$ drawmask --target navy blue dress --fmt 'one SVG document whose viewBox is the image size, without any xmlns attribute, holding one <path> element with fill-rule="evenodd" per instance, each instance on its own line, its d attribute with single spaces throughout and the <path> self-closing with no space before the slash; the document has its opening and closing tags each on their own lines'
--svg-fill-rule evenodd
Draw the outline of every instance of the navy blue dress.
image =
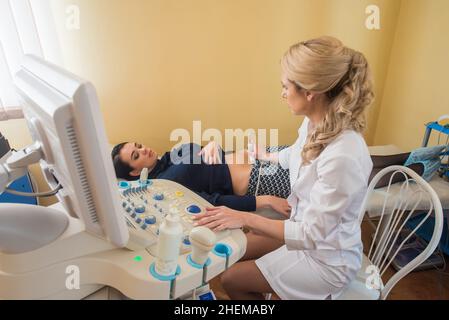
<svg viewBox="0 0 449 320">
<path fill-rule="evenodd" d="M 225 162 L 225 155 L 223 151 L 221 157 L 223 164 L 209 165 L 203 162 L 202 157 L 197 155 L 201 150 L 201 146 L 192 143 L 182 145 L 182 146 L 164 154 L 158 162 L 153 170 L 149 173 L 149 179 L 164 179 L 176 182 L 186 187 L 196 193 L 215 206 L 226 206 L 237 210 L 246 211 L 256 211 L 256 197 L 251 195 L 239 196 L 233 194 L 232 181 L 228 166 Z"/>
</svg>

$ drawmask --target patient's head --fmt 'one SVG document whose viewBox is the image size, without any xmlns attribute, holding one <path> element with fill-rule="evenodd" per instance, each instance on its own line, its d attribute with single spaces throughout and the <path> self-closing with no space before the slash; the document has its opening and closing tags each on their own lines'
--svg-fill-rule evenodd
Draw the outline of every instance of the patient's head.
<svg viewBox="0 0 449 320">
<path fill-rule="evenodd" d="M 116 145 L 113 149 L 111 153 L 116 174 L 118 178 L 129 180 L 134 180 L 140 176 L 142 169 L 147 168 L 151 171 L 157 165 L 158 156 L 156 152 L 142 144 L 126 142 Z"/>
</svg>

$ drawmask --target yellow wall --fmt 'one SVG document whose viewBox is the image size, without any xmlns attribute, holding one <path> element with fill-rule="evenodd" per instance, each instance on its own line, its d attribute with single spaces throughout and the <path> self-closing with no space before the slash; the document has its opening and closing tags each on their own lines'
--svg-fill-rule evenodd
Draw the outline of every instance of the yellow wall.
<svg viewBox="0 0 449 320">
<path fill-rule="evenodd" d="M 424 123 L 436 120 L 441 114 L 449 114 L 449 34 L 449 0 L 407 0 L 402 3 L 388 74 L 385 86 L 385 90 L 374 142 L 378 144 L 396 144 L 404 150 L 411 150 L 421 145 L 424 132 Z"/>
<path fill-rule="evenodd" d="M 365 53 L 373 70 L 377 98 L 369 114 L 369 129 L 366 136 L 368 144 L 396 144 L 405 150 L 419 146 L 423 132 L 423 124 L 449 112 L 447 77 L 449 72 L 447 32 L 449 28 L 449 0 L 189 0 L 50 0 L 55 15 L 66 68 L 93 82 L 97 89 L 110 143 L 136 139 L 162 152 L 174 145 L 169 140 L 170 132 L 176 128 L 191 129 L 193 120 L 201 120 L 204 128 L 279 128 L 279 143 L 290 143 L 295 140 L 298 126 L 302 119 L 293 117 L 280 98 L 280 75 L 279 60 L 287 48 L 295 42 L 326 34 L 338 37 L 347 45 Z M 0 124 L 0 129 L 17 149 L 30 141 L 24 120 Z M 370 4 L 379 5 L 381 15 L 381 29 L 376 32 L 365 28 L 365 7 Z M 80 31 L 66 29 L 67 5 L 79 5 L 81 17 Z"/>
<path fill-rule="evenodd" d="M 348 45 L 365 53 L 371 63 L 375 77 L 377 96 L 381 95 L 400 5 L 400 0 L 217 0 L 54 0 L 53 5 L 63 45 L 66 68 L 92 81 L 97 88 L 109 138 L 112 143 L 128 140 L 137 140 L 154 147 L 160 153 L 174 145 L 169 140 L 170 132 L 176 128 L 192 129 L 192 120 L 201 120 L 204 128 L 268 128 L 279 128 L 279 143 L 291 143 L 296 139 L 298 126 L 303 119 L 292 116 L 280 98 L 280 58 L 289 46 L 298 41 L 326 34 L 340 38 Z M 365 28 L 365 7 L 370 4 L 378 4 L 381 10 L 381 31 L 371 31 Z M 65 29 L 66 7 L 69 3 L 78 5 L 81 13 L 81 28 L 78 32 Z M 370 115 L 368 141 L 372 140 L 380 100 L 376 100 Z"/>
</svg>

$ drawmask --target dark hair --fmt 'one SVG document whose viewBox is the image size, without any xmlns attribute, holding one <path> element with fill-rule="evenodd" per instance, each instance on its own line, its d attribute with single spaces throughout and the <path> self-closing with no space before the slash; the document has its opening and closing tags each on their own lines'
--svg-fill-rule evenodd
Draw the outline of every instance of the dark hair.
<svg viewBox="0 0 449 320">
<path fill-rule="evenodd" d="M 134 170 L 133 169 L 129 164 L 124 162 L 120 157 L 120 152 L 122 149 L 128 142 L 124 142 L 119 144 L 114 147 L 111 153 L 112 158 L 115 171 L 117 178 L 128 180 L 134 180 L 137 178 L 132 176 L 131 177 L 130 172 Z"/>
</svg>

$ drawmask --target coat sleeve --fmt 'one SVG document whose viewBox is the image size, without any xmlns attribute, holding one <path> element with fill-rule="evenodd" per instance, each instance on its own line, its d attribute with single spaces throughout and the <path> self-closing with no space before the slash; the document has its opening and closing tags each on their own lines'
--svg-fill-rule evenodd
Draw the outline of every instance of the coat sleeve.
<svg viewBox="0 0 449 320">
<path fill-rule="evenodd" d="M 289 170 L 289 162 L 292 146 L 289 147 L 284 149 L 280 151 L 278 156 L 279 158 L 279 163 L 283 169 L 287 170 L 288 168 Z"/>
<path fill-rule="evenodd" d="M 303 218 L 302 221 L 298 221 L 286 220 L 284 226 L 284 236 L 287 249 L 292 250 L 325 250 L 340 249 L 342 235 L 339 231 L 340 224 L 353 222 L 359 217 L 346 214 L 353 201 L 359 201 L 366 194 L 366 182 L 358 162 L 346 155 L 340 155 L 337 157 L 327 157 L 327 159 L 320 159 L 317 165 L 317 171 L 318 177 L 311 190 L 310 195 L 310 202 L 302 214 Z"/>
</svg>

